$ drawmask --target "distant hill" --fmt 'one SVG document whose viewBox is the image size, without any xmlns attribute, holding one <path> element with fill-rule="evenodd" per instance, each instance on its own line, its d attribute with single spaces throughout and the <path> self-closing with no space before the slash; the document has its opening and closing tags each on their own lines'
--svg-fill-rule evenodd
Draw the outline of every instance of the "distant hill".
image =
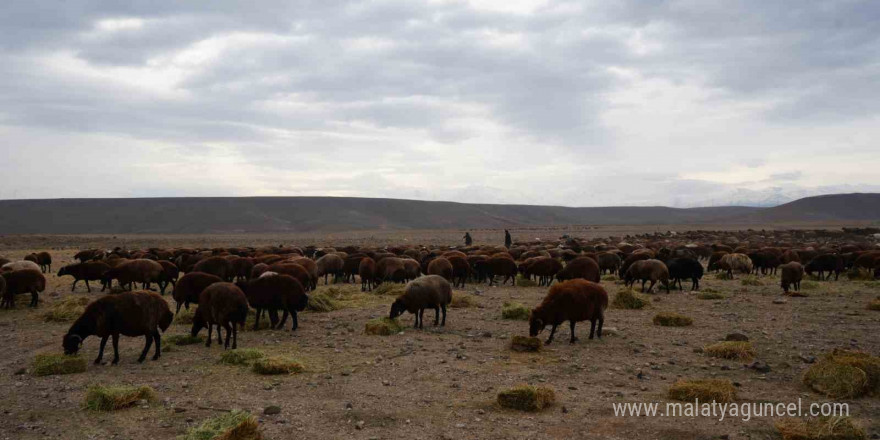
<svg viewBox="0 0 880 440">
<path fill-rule="evenodd" d="M 880 194 L 848 194 L 808 198 L 771 208 L 735 207 L 719 207 L 682 209 L 666 207 L 600 207 L 578 208 L 550 206 L 475 204 L 391 199 L 320 197 L 152 198 L 17 200 L 0 201 L 0 234 L 176 233 L 271 232 L 326 232 L 355 230 L 455 229 L 567 225 L 617 225 L 729 223 L 733 220 L 750 223 L 769 222 L 860 220 L 880 220 Z"/>
</svg>

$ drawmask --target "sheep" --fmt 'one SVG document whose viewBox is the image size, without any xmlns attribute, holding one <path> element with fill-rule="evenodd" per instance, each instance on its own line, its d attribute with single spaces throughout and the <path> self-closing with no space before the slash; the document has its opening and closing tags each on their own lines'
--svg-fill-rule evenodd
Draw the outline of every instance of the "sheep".
<svg viewBox="0 0 880 440">
<path fill-rule="evenodd" d="M 465 288 L 465 282 L 471 272 L 470 267 L 466 259 L 457 255 L 451 255 L 446 257 L 452 266 L 453 287 Z"/>
<path fill-rule="evenodd" d="M 6 287 L 0 307 L 4 305 L 10 309 L 14 308 L 16 295 L 27 293 L 31 293 L 31 298 L 30 307 L 37 307 L 40 293 L 44 291 L 46 286 L 46 279 L 39 270 L 27 269 L 8 272 L 3 272 L 2 276 L 5 280 Z"/>
<path fill-rule="evenodd" d="M 642 284 L 642 292 L 652 292 L 653 287 L 658 281 L 662 283 L 668 293 L 670 293 L 669 278 L 669 271 L 667 267 L 662 261 L 653 259 L 635 261 L 627 270 L 624 279 L 626 286 L 633 286 L 636 280 L 641 280 Z M 645 285 L 647 281 L 651 282 L 647 290 L 645 290 Z"/>
<path fill-rule="evenodd" d="M 692 283 L 691 290 L 699 290 L 699 282 L 704 273 L 703 267 L 696 258 L 673 258 L 665 262 L 669 272 L 669 276 L 672 280 L 673 287 L 678 284 L 679 290 L 683 290 L 681 279 L 691 279 Z"/>
<path fill-rule="evenodd" d="M 343 274 L 343 282 L 347 283 L 350 282 L 354 282 L 355 277 L 359 272 L 360 262 L 367 255 L 360 253 L 356 253 L 345 258 L 342 272 Z"/>
<path fill-rule="evenodd" d="M 325 285 L 329 284 L 328 279 L 329 275 L 333 275 L 334 283 L 338 282 L 342 275 L 345 262 L 340 256 L 333 253 L 329 253 L 320 257 L 316 262 L 318 275 L 319 279 L 322 275 L 324 277 Z"/>
<path fill-rule="evenodd" d="M 422 275 L 421 268 L 419 262 L 413 259 L 409 258 L 403 258 L 404 270 L 405 276 L 405 280 L 410 281 L 416 279 Z"/>
<path fill-rule="evenodd" d="M 230 332 L 233 336 L 232 349 L 237 349 L 237 326 L 243 327 L 248 313 L 248 301 L 241 289 L 234 284 L 226 282 L 212 284 L 199 294 L 199 305 L 193 320 L 191 332 L 192 337 L 196 337 L 201 329 L 207 327 L 208 333 L 205 346 L 210 347 L 212 340 L 212 326 L 217 325 L 217 334 L 218 344 L 223 343 L 221 327 L 226 330 L 226 338 L 223 349 L 229 348 Z"/>
<path fill-rule="evenodd" d="M 783 289 L 784 293 L 788 293 L 790 286 L 793 286 L 795 291 L 800 291 L 800 283 L 803 277 L 805 271 L 803 265 L 795 261 L 790 262 L 780 266 L 781 272 L 781 286 Z"/>
<path fill-rule="evenodd" d="M 99 281 L 104 279 L 105 273 L 111 269 L 108 264 L 98 261 L 92 261 L 86 260 L 85 262 L 75 263 L 62 267 L 59 271 L 57 275 L 59 277 L 68 275 L 73 277 L 74 281 L 71 288 L 71 292 L 73 292 L 78 281 L 83 280 L 87 287 L 87 292 L 91 292 L 89 281 Z"/>
<path fill-rule="evenodd" d="M 307 270 L 300 265 L 299 264 L 286 262 L 287 263 L 276 263 L 269 266 L 268 271 L 288 275 L 298 280 L 304 286 L 309 286 L 311 283 L 311 278 Z"/>
<path fill-rule="evenodd" d="M 376 263 L 372 258 L 368 257 L 361 258 L 359 263 L 358 272 L 361 282 L 361 292 L 369 291 L 372 292 L 373 286 L 375 285 Z"/>
<path fill-rule="evenodd" d="M 310 279 L 310 285 L 303 285 L 308 290 L 313 290 L 317 287 L 318 275 L 318 270 L 317 263 L 309 258 L 305 257 L 298 257 L 289 260 L 286 262 L 298 264 L 304 268 L 305 268 L 309 275 Z"/>
<path fill-rule="evenodd" d="M 622 263 L 621 259 L 617 254 L 609 252 L 601 252 L 596 255 L 596 258 L 601 274 L 605 274 L 606 270 L 610 273 L 615 273 L 619 268 Z"/>
<path fill-rule="evenodd" d="M 309 299 L 301 282 L 295 278 L 288 275 L 266 272 L 261 277 L 245 282 L 236 283 L 244 293 L 250 306 L 256 309 L 256 319 L 254 325 L 254 330 L 258 329 L 260 318 L 264 309 L 270 311 L 271 328 L 282 328 L 289 314 L 292 318 L 292 332 L 298 329 L 298 317 L 297 312 L 303 311 L 307 307 Z M 283 310 L 283 316 L 280 323 L 277 323 L 277 309 Z"/>
<path fill-rule="evenodd" d="M 403 282 L 406 278 L 406 268 L 403 259 L 395 257 L 386 257 L 376 261 L 376 270 L 375 275 L 377 283 L 388 282 Z"/>
<path fill-rule="evenodd" d="M 622 279 L 624 278 L 629 268 L 633 263 L 637 261 L 646 260 L 651 258 L 651 254 L 644 252 L 640 252 L 638 253 L 634 253 L 627 257 L 622 263 L 618 272 L 618 277 Z"/>
<path fill-rule="evenodd" d="M 129 290 L 133 290 L 133 285 L 136 281 L 142 283 L 142 288 L 149 289 L 152 282 L 157 282 L 161 280 L 164 272 L 162 265 L 155 261 L 147 259 L 134 259 L 113 267 L 105 273 L 104 280 L 108 287 L 112 287 L 112 280 L 116 279 L 124 289 L 127 284 Z"/>
<path fill-rule="evenodd" d="M 566 264 L 556 275 L 557 280 L 561 282 L 567 280 L 579 278 L 598 283 L 600 280 L 600 268 L 596 261 L 589 257 L 577 257 Z"/>
<path fill-rule="evenodd" d="M 435 318 L 434 325 L 445 326 L 447 311 L 447 305 L 452 301 L 452 288 L 446 279 L 438 275 L 425 275 L 407 283 L 404 294 L 400 295 L 391 306 L 389 318 L 393 319 L 407 311 L 415 315 L 414 328 L 423 328 L 423 314 L 425 309 L 430 308 L 435 309 Z M 441 323 L 439 318 L 441 309 L 443 315 Z"/>
<path fill-rule="evenodd" d="M 258 263 L 253 266 L 250 273 L 249 278 L 250 279 L 258 278 L 263 273 L 268 271 L 269 266 L 265 263 Z"/>
<path fill-rule="evenodd" d="M 19 261 L 15 261 L 9 262 L 0 267 L 0 272 L 8 272 L 22 270 L 31 270 L 42 271 L 39 265 L 31 261 L 25 260 L 21 260 Z"/>
<path fill-rule="evenodd" d="M 98 356 L 93 363 L 100 365 L 108 338 L 112 336 L 114 353 L 113 366 L 119 363 L 118 341 L 120 334 L 131 337 L 146 336 L 146 344 L 138 360 L 139 363 L 144 361 L 149 350 L 154 341 L 156 345 L 153 360 L 158 360 L 161 354 L 161 338 L 159 330 L 165 332 L 172 322 L 173 316 L 166 301 L 154 292 L 144 291 L 134 291 L 111 295 L 106 295 L 89 304 L 83 313 L 72 325 L 63 339 L 64 354 L 73 355 L 79 351 L 87 337 L 93 335 L 101 337 Z"/>
<path fill-rule="evenodd" d="M 83 263 L 90 260 L 100 259 L 103 256 L 104 252 L 97 249 L 91 249 L 85 250 L 80 251 L 75 254 L 74 259 L 78 260 Z"/>
<path fill-rule="evenodd" d="M 236 272 L 231 262 L 221 256 L 212 256 L 199 261 L 192 267 L 192 271 L 207 273 L 217 276 L 228 282 L 233 280 L 236 274 Z"/>
<path fill-rule="evenodd" d="M 246 257 L 238 257 L 231 260 L 231 264 L 232 264 L 235 275 L 235 281 L 245 281 L 250 279 L 251 273 L 255 265 L 253 259 Z"/>
<path fill-rule="evenodd" d="M 170 261 L 160 260 L 157 262 L 162 266 L 163 270 L 158 281 L 160 289 L 160 294 L 164 296 L 165 291 L 169 284 L 174 286 L 178 280 L 180 271 L 176 265 Z"/>
<path fill-rule="evenodd" d="M 550 288 L 548 293 L 540 304 L 532 310 L 529 316 L 529 333 L 531 337 L 536 337 L 548 324 L 552 326 L 546 344 L 552 343 L 557 327 L 565 321 L 570 321 L 570 343 L 575 343 L 578 339 L 575 335 L 575 326 L 577 322 L 589 320 L 591 324 L 589 339 L 594 339 L 594 334 L 601 339 L 604 319 L 604 312 L 608 304 L 608 294 L 602 286 L 596 283 L 582 279 L 573 279 L 558 283 Z"/>
<path fill-rule="evenodd" d="M 539 257 L 530 264 L 525 267 L 524 275 L 527 279 L 534 275 L 538 277 L 540 287 L 541 286 L 548 286 L 552 283 L 553 279 L 563 268 L 562 263 L 551 257 Z"/>
<path fill-rule="evenodd" d="M 504 276 L 504 279 L 501 284 L 505 284 L 509 280 L 511 281 L 511 285 L 515 286 L 515 281 L 518 269 L 516 264 L 512 258 L 507 256 L 494 256 L 483 262 L 478 262 L 478 271 L 484 271 L 490 280 L 489 285 L 495 284 L 495 276 Z M 485 267 L 484 269 L 480 263 L 484 263 Z"/>
<path fill-rule="evenodd" d="M 781 263 L 780 258 L 774 253 L 763 250 L 746 254 L 751 260 L 753 264 L 753 269 L 756 276 L 759 272 L 763 275 L 768 273 L 772 275 L 776 273 L 778 267 Z"/>
<path fill-rule="evenodd" d="M 711 254 L 707 263 L 707 270 L 711 272 L 715 272 L 720 270 L 720 262 L 723 257 L 729 253 L 725 251 L 720 251 L 718 252 L 714 252 Z"/>
<path fill-rule="evenodd" d="M 805 271 L 808 275 L 812 275 L 814 272 L 818 272 L 818 276 L 820 280 L 829 280 L 833 272 L 835 277 L 835 281 L 837 281 L 840 273 L 843 269 L 843 259 L 839 255 L 833 254 L 824 254 L 815 257 L 805 265 Z M 828 272 L 828 277 L 824 276 L 824 272 Z"/>
<path fill-rule="evenodd" d="M 747 255 L 740 253 L 732 253 L 723 255 L 718 263 L 719 269 L 726 271 L 728 275 L 728 277 L 733 278 L 733 273 L 735 270 L 745 274 L 750 274 L 753 266 L 751 259 Z"/>
<path fill-rule="evenodd" d="M 223 280 L 215 275 L 199 272 L 190 272 L 181 277 L 175 285 L 172 292 L 172 296 L 177 304 L 175 313 L 179 313 L 183 304 L 188 311 L 190 303 L 198 303 L 202 291 L 209 286 L 215 283 L 223 282 Z"/>
<path fill-rule="evenodd" d="M 452 277 L 453 269 L 451 262 L 447 258 L 443 257 L 437 257 L 428 264 L 426 273 L 430 275 L 437 275 L 441 276 L 448 281 L 452 281 Z"/>
<path fill-rule="evenodd" d="M 24 257 L 24 261 L 30 261 L 38 265 L 42 273 L 47 273 L 51 271 L 51 266 L 52 260 L 51 255 L 47 252 L 43 251 L 38 253 L 32 253 Z"/>
<path fill-rule="evenodd" d="M 783 264 L 791 262 L 802 262 L 799 254 L 796 250 L 790 249 L 782 253 L 781 261 Z"/>
</svg>

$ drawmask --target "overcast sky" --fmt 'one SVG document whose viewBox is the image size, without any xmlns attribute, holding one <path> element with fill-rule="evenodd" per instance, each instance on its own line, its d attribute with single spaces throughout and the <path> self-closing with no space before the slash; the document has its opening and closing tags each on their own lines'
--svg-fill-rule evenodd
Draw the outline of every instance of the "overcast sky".
<svg viewBox="0 0 880 440">
<path fill-rule="evenodd" d="M 880 191 L 880 1 L 859 1 L 615 1 L 467 0 L 343 2 L 329 1 L 67 1 L 9 0 L 0 2 L 0 198 L 329 195 L 579 206 L 761 204 L 820 193 Z"/>
</svg>

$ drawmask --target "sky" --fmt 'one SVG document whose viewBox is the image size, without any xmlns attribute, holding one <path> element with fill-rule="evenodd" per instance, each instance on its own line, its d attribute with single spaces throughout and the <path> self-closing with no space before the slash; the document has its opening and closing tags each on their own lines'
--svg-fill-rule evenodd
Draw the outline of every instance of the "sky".
<svg viewBox="0 0 880 440">
<path fill-rule="evenodd" d="M 264 196 L 346 196 L 574 206 L 661 205 L 684 207 L 733 204 L 770 205 L 817 193 L 880 192 L 880 2 L 840 0 L 618 1 L 487 0 L 375 1 L 77 1 L 12 0 L 0 2 L 0 199 L 99 197 Z"/>
</svg>

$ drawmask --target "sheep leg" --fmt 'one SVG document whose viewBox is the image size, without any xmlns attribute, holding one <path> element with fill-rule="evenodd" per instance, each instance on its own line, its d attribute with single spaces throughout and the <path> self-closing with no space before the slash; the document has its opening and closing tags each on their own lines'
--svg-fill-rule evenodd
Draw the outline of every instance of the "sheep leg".
<svg viewBox="0 0 880 440">
<path fill-rule="evenodd" d="M 602 329 L 604 321 L 604 315 L 600 315 L 598 319 L 597 337 L 601 339 L 602 333 Z"/>
<path fill-rule="evenodd" d="M 217 330 L 217 338 L 218 345 L 223 343 L 221 327 L 221 324 L 217 323 L 219 324 L 216 324 Z"/>
<path fill-rule="evenodd" d="M 652 293 L 652 290 L 656 282 L 655 280 L 651 280 L 651 282 L 648 288 L 648 293 Z"/>
<path fill-rule="evenodd" d="M 89 280 L 87 279 L 86 278 L 85 283 L 87 287 L 87 292 L 90 293 L 91 293 L 90 285 L 89 284 Z"/>
<path fill-rule="evenodd" d="M 594 337 L 594 332 L 596 328 L 596 319 L 591 319 L 591 326 L 589 338 L 590 339 L 592 340 Z M 600 331 L 600 337 L 601 335 L 601 329 Z"/>
<path fill-rule="evenodd" d="M 644 294 L 645 290 L 645 285 L 647 280 L 642 280 L 642 288 L 641 290 Z"/>
<path fill-rule="evenodd" d="M 259 321 L 261 316 L 262 309 L 261 308 L 257 308 L 256 311 L 255 324 L 254 322 L 253 330 L 257 330 L 259 325 Z M 209 338 L 210 340 L 210 335 Z"/>
<path fill-rule="evenodd" d="M 446 317 L 447 313 L 447 308 L 446 304 L 443 304 L 441 305 L 443 317 L 442 318 L 441 326 L 445 326 Z"/>
<path fill-rule="evenodd" d="M 439 322 L 440 307 L 439 306 L 435 306 L 435 315 L 434 326 L 438 326 Z"/>
<path fill-rule="evenodd" d="M 232 349 L 236 349 L 237 347 L 237 324 L 233 322 L 232 326 L 233 340 Z"/>
<path fill-rule="evenodd" d="M 99 352 L 97 357 L 94 362 L 96 365 L 101 363 L 107 341 L 108 341 L 109 335 L 107 336 L 102 337 L 99 348 Z"/>
<path fill-rule="evenodd" d="M 144 361 L 148 352 L 152 345 L 153 341 L 153 333 L 145 335 L 146 341 L 145 347 L 144 348 L 139 358 L 138 357 L 138 362 L 140 363 Z"/>
<path fill-rule="evenodd" d="M 76 286 L 78 280 L 76 279 L 75 279 L 71 288 L 71 292 L 73 292 L 75 290 L 75 286 Z"/>
<path fill-rule="evenodd" d="M 153 339 L 155 340 L 155 344 L 156 346 L 154 355 L 152 358 L 154 361 L 159 359 L 161 354 L 161 336 L 157 328 L 153 332 Z"/>
<path fill-rule="evenodd" d="M 210 348 L 212 341 L 212 337 L 213 325 L 211 324 L 207 324 L 208 331 L 208 335 L 205 346 Z"/>
<path fill-rule="evenodd" d="M 31 301 L 31 307 L 36 308 L 38 305 L 38 293 L 35 289 L 31 291 L 32 298 Z"/>
<path fill-rule="evenodd" d="M 548 338 L 545 343 L 545 345 L 548 345 L 552 343 L 558 324 L 553 324 L 551 330 L 551 332 Z"/>
<path fill-rule="evenodd" d="M 183 303 L 179 302 L 177 304 L 175 315 L 179 313 L 180 311 L 180 309 L 182 304 Z"/>
<path fill-rule="evenodd" d="M 574 344 L 578 339 L 575 335 L 575 331 L 576 321 L 572 320 L 570 320 L 570 344 Z M 592 338 L 592 330 L 591 332 L 591 340 Z"/>
<path fill-rule="evenodd" d="M 277 326 L 273 326 L 273 328 L 277 328 L 279 329 L 283 328 L 284 322 L 285 324 L 289 314 L 289 312 L 287 309 L 284 309 L 280 323 L 277 324 Z"/>
<path fill-rule="evenodd" d="M 224 327 L 226 331 L 226 337 L 224 345 L 224 349 L 228 349 L 229 348 L 230 338 L 232 331 L 231 327 L 230 329 L 230 325 L 228 322 L 224 324 Z"/>
<path fill-rule="evenodd" d="M 297 311 L 295 310 L 291 310 L 292 322 L 293 322 L 292 327 L 292 331 L 294 331 L 298 329 L 298 318 Z"/>
</svg>

